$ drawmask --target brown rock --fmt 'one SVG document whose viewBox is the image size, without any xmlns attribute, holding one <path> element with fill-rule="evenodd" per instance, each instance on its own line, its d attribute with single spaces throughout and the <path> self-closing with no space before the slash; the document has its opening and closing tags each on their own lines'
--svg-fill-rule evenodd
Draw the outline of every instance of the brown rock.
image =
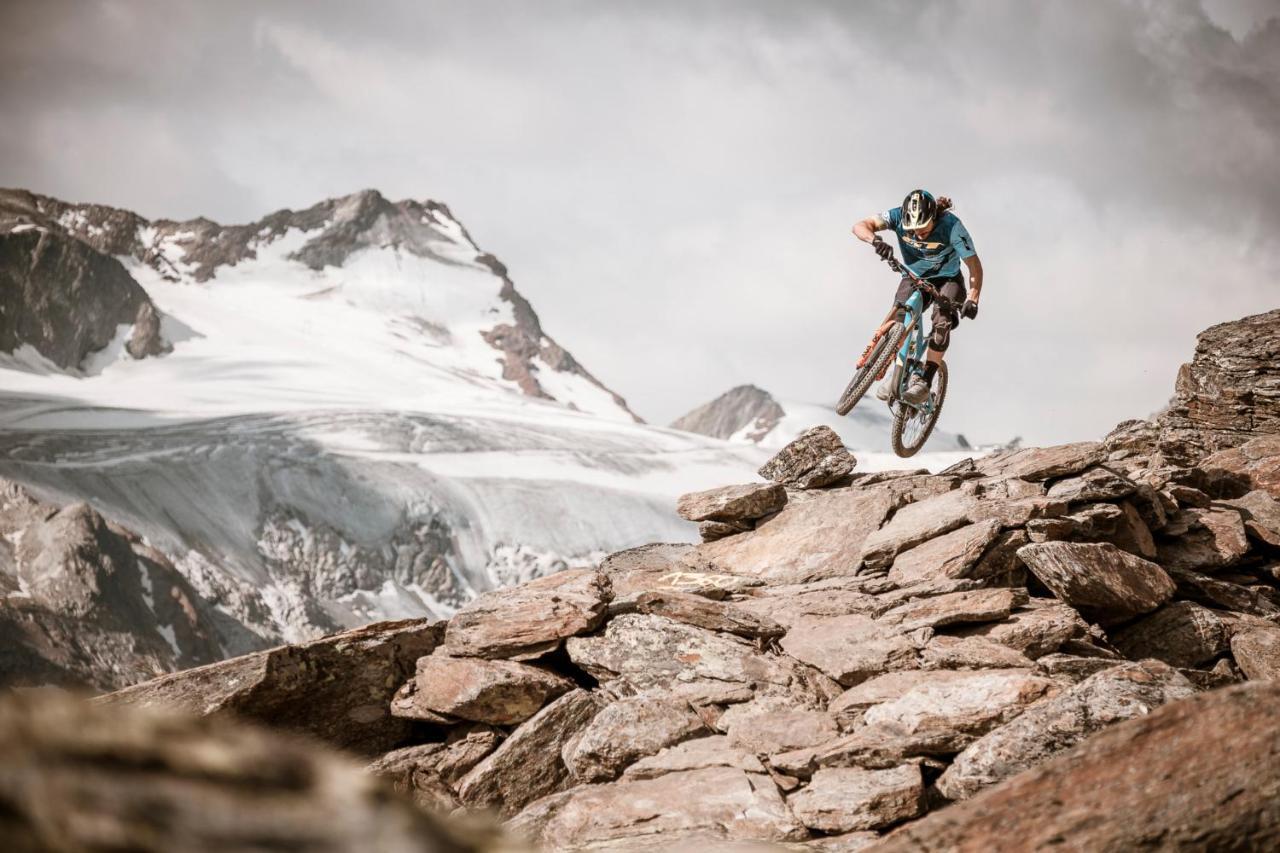
<svg viewBox="0 0 1280 853">
<path fill-rule="evenodd" d="M 959 490 L 952 490 L 905 506 L 898 510 L 884 526 L 869 535 L 864 542 L 861 556 L 865 565 L 874 568 L 888 566 L 897 554 L 967 524 L 978 502 L 977 498 Z"/>
<path fill-rule="evenodd" d="M 704 542 L 711 542 L 752 529 L 752 524 L 745 522 L 704 521 L 699 524 L 699 537 Z"/>
<path fill-rule="evenodd" d="M 940 627 L 954 624 L 992 622 L 1006 619 L 1014 607 L 1027 601 L 1026 592 L 1007 589 L 978 589 L 952 593 L 926 598 L 900 605 L 879 617 L 880 622 L 897 625 L 901 631 L 910 631 L 924 627 Z"/>
<path fill-rule="evenodd" d="M 623 774 L 626 779 L 651 779 L 670 773 L 704 769 L 714 767 L 725 767 L 734 768 L 752 773 L 766 774 L 766 768 L 755 755 L 731 744 L 728 737 L 723 734 L 689 740 L 662 750 L 655 755 L 640 759 L 626 769 Z"/>
<path fill-rule="evenodd" d="M 1236 448 L 1221 451 L 1202 460 L 1200 466 L 1211 473 L 1220 472 L 1235 476 L 1247 482 L 1250 488 L 1264 490 L 1280 500 L 1280 434 L 1255 437 Z"/>
<path fill-rule="evenodd" d="M 850 730 L 862 721 L 863 715 L 868 708 L 897 699 L 913 689 L 922 685 L 946 684 L 968 678 L 970 673 L 941 670 L 904 670 L 876 676 L 848 689 L 829 704 L 828 711 L 835 718 L 841 729 Z"/>
<path fill-rule="evenodd" d="M 1153 614 L 1116 632 L 1111 638 L 1116 647 L 1129 659 L 1155 658 L 1175 666 L 1192 668 L 1208 662 L 1229 648 L 1230 632 L 1226 623 L 1213 611 L 1192 602 L 1180 601 L 1165 606 Z"/>
<path fill-rule="evenodd" d="M 793 585 L 771 586 L 759 591 L 757 596 L 736 602 L 738 607 L 776 621 L 788 628 L 808 616 L 841 616 L 853 614 L 874 615 L 884 610 L 885 606 L 877 596 L 859 590 L 859 586 L 845 586 L 845 581 L 859 584 L 860 580 L 839 578 L 807 585 Z"/>
<path fill-rule="evenodd" d="M 958 752 L 978 737 L 995 727 L 1015 717 L 1037 701 L 1054 695 L 1060 690 L 1052 680 L 1018 671 L 987 670 L 968 673 L 956 679 L 927 681 L 912 687 L 900 696 L 867 709 L 862 717 L 865 724 L 911 741 L 915 749 L 930 754 Z"/>
<path fill-rule="evenodd" d="M 840 833 L 858 830 L 880 829 L 920 815 L 924 809 L 924 790 L 920 767 L 913 765 L 881 770 L 867 770 L 856 768 L 834 768 L 817 770 L 807 787 L 789 797 L 787 802 L 798 819 L 812 829 L 830 833 Z"/>
<path fill-rule="evenodd" d="M 929 578 L 963 578 L 968 576 L 986 550 L 1000 534 L 1001 526 L 998 520 L 993 519 L 965 526 L 899 554 L 894 561 L 888 579 L 899 584 Z"/>
<path fill-rule="evenodd" d="M 388 753 L 366 767 L 369 772 L 390 780 L 396 789 L 409 796 L 422 807 L 438 812 L 447 812 L 459 806 L 453 787 L 466 773 L 497 747 L 501 740 L 498 730 L 483 726 L 454 730 L 446 742 L 430 743 L 407 747 Z"/>
<path fill-rule="evenodd" d="M 510 816 L 534 800 L 561 790 L 570 780 L 569 772 L 561 757 L 562 748 L 588 724 L 606 703 L 599 695 L 583 690 L 574 690 L 551 703 L 514 731 L 496 750 L 477 765 L 458 783 L 457 794 L 463 804 L 472 809 L 494 809 L 504 816 Z"/>
<path fill-rule="evenodd" d="M 1265 617 L 1270 617 L 1280 614 L 1280 606 L 1274 602 L 1274 590 L 1268 586 L 1244 586 L 1183 569 L 1169 569 L 1169 575 L 1176 583 L 1178 597 L 1216 608 Z"/>
<path fill-rule="evenodd" d="M 946 808 L 896 831 L 876 849 L 885 853 L 911 853 L 922 850 L 991 851 L 998 853 L 1057 847 L 1066 839 L 1078 850 L 1133 850 L 1157 844 L 1164 849 L 1205 850 L 1269 849 L 1280 834 L 1280 767 L 1274 759 L 1280 752 L 1280 717 L 1273 712 L 1280 700 L 1280 685 L 1250 684 L 1195 696 L 1101 731 L 1069 752 L 985 792 L 966 803 Z"/>
<path fill-rule="evenodd" d="M 1158 545 L 1158 558 L 1161 564 L 1170 567 L 1201 571 L 1214 571 L 1234 564 L 1250 551 L 1243 520 L 1239 512 L 1233 509 L 1219 510 L 1190 509 L 1183 512 L 1193 521 L 1191 530 L 1175 539 L 1163 541 Z"/>
<path fill-rule="evenodd" d="M 845 447 L 837 434 L 829 427 L 821 425 L 807 430 L 783 448 L 759 470 L 759 474 L 766 479 L 798 489 L 808 489 L 819 488 L 833 484 L 847 476 L 856 467 L 856 459 Z"/>
<path fill-rule="evenodd" d="M 1122 665 L 1123 661 L 1107 657 L 1083 656 L 1061 653 L 1053 653 L 1042 657 L 1035 661 L 1036 671 L 1047 676 L 1063 676 L 1077 683 L 1103 670 Z"/>
<path fill-rule="evenodd" d="M 90 703 L 76 697 L 50 692 L 11 694 L 0 701 L 0 785 L 5 804 L 0 830 L 6 851 L 210 851 L 221 850 L 326 851 L 352 853 L 376 848 L 389 853 L 430 850 L 476 852 L 489 849 L 484 839 L 470 838 L 390 791 L 385 783 L 362 771 L 358 764 L 310 739 L 271 730 L 224 716 L 201 717 L 134 705 Z"/>
<path fill-rule="evenodd" d="M 950 799 L 965 799 L 1079 743 L 1096 732 L 1117 722 L 1146 714 L 1158 706 L 1194 695 L 1195 691 L 1191 683 L 1174 669 L 1157 661 L 1148 661 L 1110 666 L 1063 693 L 1034 705 L 1012 721 L 988 733 L 961 752 L 937 782 L 938 791 Z"/>
<path fill-rule="evenodd" d="M 414 692 L 409 706 L 397 709 L 400 716 L 413 717 L 413 711 L 420 708 L 435 714 L 495 725 L 514 725 L 528 719 L 549 700 L 572 689 L 575 685 L 569 679 L 546 670 L 512 661 L 452 657 L 439 650 L 417 661 Z"/>
<path fill-rule="evenodd" d="M 774 583 L 803 582 L 838 576 L 853 576 L 857 571 L 863 542 L 870 533 L 878 528 L 892 506 L 890 494 L 881 490 L 864 491 L 841 489 L 794 495 L 780 513 L 758 524 L 755 530 L 715 542 L 700 545 L 683 558 L 684 567 L 694 571 L 724 572 L 763 579 Z"/>
<path fill-rule="evenodd" d="M 717 839 L 764 841 L 797 840 L 808 835 L 792 815 L 769 776 L 727 767 L 711 767 L 704 769 L 671 772 L 652 779 L 625 779 L 610 785 L 581 786 L 534 803 L 508 824 L 510 831 L 548 848 L 557 850 L 607 846 L 629 850 L 650 849 L 645 843 L 668 849 L 703 845 Z"/>
<path fill-rule="evenodd" d="M 1057 601 L 1033 598 L 1024 609 L 1015 611 L 1003 622 L 971 628 L 962 629 L 959 633 L 963 636 L 981 636 L 1018 650 L 1030 658 L 1035 659 L 1058 650 L 1070 639 L 1085 636 L 1089 627 L 1074 609 Z"/>
<path fill-rule="evenodd" d="M 602 709 L 562 751 L 563 760 L 573 778 L 579 783 L 600 782 L 615 778 L 620 772 L 637 759 L 657 753 L 664 748 L 706 732 L 702 721 L 687 703 L 658 694 L 641 694 L 619 700 Z"/>
<path fill-rule="evenodd" d="M 195 714 L 230 713 L 286 730 L 299 731 L 359 754 L 376 755 L 400 745 L 409 733 L 411 723 L 391 716 L 389 705 L 397 686 L 411 676 L 417 659 L 432 652 L 440 638 L 442 626 L 422 619 L 374 624 L 299 645 L 276 648 L 169 675 L 102 697 L 101 702 L 167 707 Z"/>
<path fill-rule="evenodd" d="M 721 631 L 752 639 L 760 638 L 767 639 L 781 637 L 786 629 L 773 620 L 732 604 L 712 601 L 690 593 L 670 592 L 646 592 L 636 599 L 635 608 L 637 612 L 662 616 L 677 621 L 714 631 Z"/>
<path fill-rule="evenodd" d="M 1072 503 L 1082 502 L 1113 501 L 1131 494 L 1136 490 L 1136 486 L 1130 479 L 1104 467 L 1094 467 L 1077 476 L 1065 478 L 1052 484 L 1047 491 L 1047 496 Z"/>
<path fill-rule="evenodd" d="M 1175 584 L 1159 565 L 1124 552 L 1112 545 L 1057 542 L 1028 544 L 1017 552 L 1033 574 L 1061 600 L 1077 608 L 1094 620 L 1106 625 L 1121 622 L 1140 614 L 1152 611 L 1171 598 L 1175 590 Z"/>
<path fill-rule="evenodd" d="M 491 658 L 523 658 L 536 657 L 556 647 L 562 639 L 594 630 L 603 620 L 612 591 L 606 576 L 592 569 L 565 570 L 512 588 L 485 593 L 460 611 L 449 623 L 445 636 L 445 646 L 453 655 Z"/>
<path fill-rule="evenodd" d="M 1232 655 L 1240 669 L 1251 680 L 1280 681 L 1280 627 L 1266 627 L 1260 626 L 1246 629 L 1235 634 L 1230 641 Z"/>
<path fill-rule="evenodd" d="M 1221 502 L 1242 512 L 1245 520 L 1246 529 L 1251 536 L 1261 542 L 1274 548 L 1280 548 L 1280 501 L 1264 490 L 1254 490 L 1240 498 Z"/>
<path fill-rule="evenodd" d="M 791 697 L 777 696 L 764 696 L 727 709 L 716 725 L 728 735 L 730 744 L 757 755 L 765 755 L 817 745 L 837 736 L 838 730 L 835 719 L 825 712 L 798 706 Z"/>
<path fill-rule="evenodd" d="M 923 669 L 977 669 L 1030 668 L 1034 662 L 1019 651 L 984 637 L 959 637 L 942 635 L 931 638 L 920 654 L 920 664 Z"/>
<path fill-rule="evenodd" d="M 846 687 L 854 685 L 870 677 L 887 671 L 916 668 L 916 643 L 912 638 L 892 627 L 859 614 L 839 617 L 807 617 L 794 624 L 780 643 L 783 649 L 790 656 L 813 666 Z"/>
<path fill-rule="evenodd" d="M 772 483 L 727 486 L 683 495 L 678 501 L 677 512 L 682 518 L 692 521 L 744 522 L 756 520 L 779 510 L 788 502 L 785 487 Z"/>
<path fill-rule="evenodd" d="M 793 665 L 778 657 L 759 653 L 754 646 L 738 639 L 655 615 L 627 614 L 611 619 L 602 635 L 572 638 L 566 645 L 572 661 L 602 682 L 619 679 L 637 690 L 669 686 L 674 679 L 686 684 L 705 681 L 751 686 L 756 684 L 786 686 L 792 677 Z"/>
<path fill-rule="evenodd" d="M 1024 448 L 993 455 L 978 461 L 977 468 L 985 474 L 1019 478 L 1032 481 L 1039 481 L 1075 475 L 1101 462 L 1104 454 L 1103 446 L 1097 442 L 1084 442 L 1044 448 Z"/>
</svg>

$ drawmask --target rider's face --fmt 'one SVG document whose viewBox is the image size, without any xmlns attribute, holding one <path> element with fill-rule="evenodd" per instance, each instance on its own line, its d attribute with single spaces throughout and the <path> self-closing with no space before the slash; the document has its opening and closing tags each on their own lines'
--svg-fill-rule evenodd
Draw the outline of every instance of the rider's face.
<svg viewBox="0 0 1280 853">
<path fill-rule="evenodd" d="M 932 232 L 935 223 L 932 220 L 927 226 L 917 229 L 910 229 L 910 233 L 919 239 L 924 239 Z"/>
</svg>

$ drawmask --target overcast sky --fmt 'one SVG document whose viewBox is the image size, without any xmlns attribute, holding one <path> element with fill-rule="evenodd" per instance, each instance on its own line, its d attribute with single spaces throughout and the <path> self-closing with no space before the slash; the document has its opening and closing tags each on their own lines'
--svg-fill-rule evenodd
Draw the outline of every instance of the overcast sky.
<svg viewBox="0 0 1280 853">
<path fill-rule="evenodd" d="M 1272 0 L 821 2 L 264 2 L 7 2 L 0 18 L 0 184 L 130 208 L 147 216 L 242 221 L 364 188 L 447 202 L 482 246 L 502 259 L 553 335 L 647 419 L 664 423 L 736 384 L 754 382 L 784 399 L 832 402 L 842 388 L 872 326 L 888 307 L 896 278 L 848 233 L 853 220 L 894 205 L 915 185 L 953 196 L 987 269 L 981 317 L 953 337 L 951 388 L 942 426 L 985 442 L 1019 435 L 1036 442 L 1096 437 L 1122 418 L 1148 415 L 1168 400 L 1178 364 L 1190 357 L 1195 332 L 1210 324 L 1280 306 L 1280 4 Z"/>
</svg>

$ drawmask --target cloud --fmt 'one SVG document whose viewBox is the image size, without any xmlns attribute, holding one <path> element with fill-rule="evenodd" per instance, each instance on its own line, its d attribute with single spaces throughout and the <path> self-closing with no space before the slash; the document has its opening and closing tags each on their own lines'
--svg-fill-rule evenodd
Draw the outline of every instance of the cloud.
<svg viewBox="0 0 1280 853">
<path fill-rule="evenodd" d="M 912 185 L 927 185 L 955 196 L 989 270 L 982 319 L 957 333 L 947 425 L 983 440 L 1018 434 L 1043 441 L 1093 436 L 1124 417 L 1146 414 L 1168 398 L 1178 361 L 1190 355 L 1195 330 L 1273 305 L 1280 184 L 1272 179 L 1280 149 L 1280 22 L 1265 4 L 1213 2 L 986 3 L 563 2 L 202 4 L 17 3 L 0 38 L 1 183 L 138 208 L 145 214 L 242 220 L 370 185 L 394 195 L 447 200 L 485 247 L 504 259 L 555 335 L 649 418 L 664 422 L 738 382 L 754 381 L 787 398 L 832 398 L 893 290 L 893 277 L 847 234 L 853 219 L 894 204 Z"/>
</svg>

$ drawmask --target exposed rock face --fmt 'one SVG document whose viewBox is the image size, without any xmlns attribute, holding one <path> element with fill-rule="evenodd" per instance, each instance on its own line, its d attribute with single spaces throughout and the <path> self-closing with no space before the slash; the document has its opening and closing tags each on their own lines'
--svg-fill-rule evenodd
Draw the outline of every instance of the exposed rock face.
<svg viewBox="0 0 1280 853">
<path fill-rule="evenodd" d="M 1280 751 L 1280 717 L 1274 713 L 1280 688 L 1269 684 L 1255 684 L 1216 691 L 1172 704 L 1100 732 L 1072 750 L 962 804 L 935 813 L 894 833 L 877 851 L 960 850 L 1014 851 L 1056 846 L 1064 841 L 1081 850 L 1127 850 L 1156 844 L 1167 849 L 1224 850 L 1266 849 L 1280 836 L 1280 770 L 1274 758 Z"/>
<path fill-rule="evenodd" d="M 856 459 L 848 450 L 835 432 L 830 427 L 816 426 L 805 431 L 781 450 L 760 469 L 759 474 L 768 480 L 798 489 L 819 488 L 833 484 L 847 476 L 856 467 Z"/>
<path fill-rule="evenodd" d="M 513 725 L 528 719 L 549 700 L 574 688 L 573 681 L 540 668 L 511 661 L 451 657 L 437 649 L 436 653 L 418 659 L 411 707 L 429 712 L 421 717 L 432 721 L 438 715 L 494 725 Z M 412 713 L 401 712 L 402 716 L 413 717 Z"/>
<path fill-rule="evenodd" d="M 712 401 L 686 414 L 672 423 L 671 428 L 726 439 L 745 431 L 746 440 L 755 441 L 771 431 L 785 415 L 784 409 L 765 391 L 753 385 L 742 385 L 734 388 Z"/>
<path fill-rule="evenodd" d="M 0 352 L 10 353 L 27 345 L 58 367 L 67 370 L 77 370 L 88 354 L 104 347 L 114 339 L 122 325 L 133 323 L 136 318 L 155 317 L 155 309 L 146 293 L 115 258 L 104 255 L 78 239 L 48 228 L 32 226 L 26 229 L 6 228 L 0 223 L 0 305 L 7 309 L 0 312 Z M 139 357 L 158 347 L 158 322 L 155 337 L 134 356 Z"/>
<path fill-rule="evenodd" d="M 303 644 L 277 648 L 165 676 L 103 697 L 105 703 L 166 707 L 199 714 L 225 712 L 314 736 L 336 746 L 363 754 L 378 754 L 402 745 L 412 729 L 410 722 L 390 715 L 390 702 L 397 688 L 414 674 L 417 659 L 430 654 L 440 642 L 443 625 L 417 620 L 394 623 L 380 623 Z"/>
<path fill-rule="evenodd" d="M 455 827 L 412 806 L 346 758 L 304 739 L 222 719 L 202 719 L 129 707 L 93 705 L 66 696 L 31 695 L 0 700 L 0 794 L 5 804 L 0 831 L 8 851 L 64 850 L 209 851 L 220 850 L 330 851 L 344 853 L 375 849 L 395 853 L 429 850 L 455 853 L 513 850 L 493 833 Z"/>
<path fill-rule="evenodd" d="M 134 326 L 130 338 L 126 344 L 126 351 L 135 359 L 161 355 L 171 351 L 173 347 L 161 336 L 160 316 L 152 303 L 148 301 L 141 304 L 134 320 Z"/>
<path fill-rule="evenodd" d="M 112 690 L 171 670 L 210 662 L 223 657 L 213 611 L 168 560 L 129 531 L 108 521 L 84 503 L 61 508 L 38 501 L 20 487 L 0 480 L 0 687 L 50 684 Z"/>
</svg>

